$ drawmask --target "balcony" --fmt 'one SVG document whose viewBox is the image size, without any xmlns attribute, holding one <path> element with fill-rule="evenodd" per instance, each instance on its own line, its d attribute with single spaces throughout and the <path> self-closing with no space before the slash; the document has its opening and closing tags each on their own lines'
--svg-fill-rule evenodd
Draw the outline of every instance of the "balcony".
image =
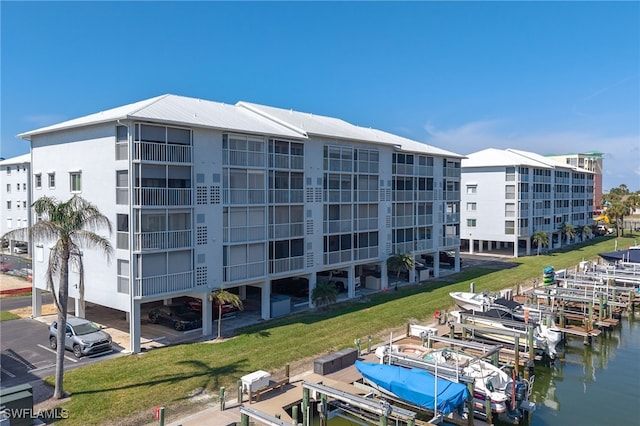
<svg viewBox="0 0 640 426">
<path fill-rule="evenodd" d="M 276 239 L 298 237 L 304 237 L 304 223 L 291 223 L 289 224 L 274 224 L 269 226 L 269 239 Z"/>
<path fill-rule="evenodd" d="M 339 251 L 324 253 L 324 265 L 333 265 L 352 261 L 352 255 L 351 250 L 345 250 L 343 251 Z"/>
<path fill-rule="evenodd" d="M 379 257 L 379 246 L 374 246 L 372 247 L 358 248 L 354 249 L 355 253 L 355 260 L 359 260 L 378 259 Z"/>
<path fill-rule="evenodd" d="M 393 218 L 393 228 L 401 228 L 410 227 L 414 226 L 414 216 L 397 216 Z"/>
<path fill-rule="evenodd" d="M 190 163 L 192 160 L 192 147 L 187 145 L 180 145 L 166 144 L 147 142 L 134 142 L 134 161 L 142 161 L 168 163 Z"/>
<path fill-rule="evenodd" d="M 223 242 L 239 242 L 260 241 L 265 240 L 265 225 L 258 225 L 256 226 L 233 227 L 231 228 L 225 227 L 223 231 Z"/>
<path fill-rule="evenodd" d="M 191 289 L 194 287 L 193 271 L 142 278 L 138 278 L 135 280 L 134 293 L 133 297 L 147 297 L 173 293 Z"/>
<path fill-rule="evenodd" d="M 304 189 L 272 189 L 268 191 L 270 195 L 269 203 L 281 204 L 304 203 Z"/>
<path fill-rule="evenodd" d="M 378 230 L 378 218 L 371 218 L 367 219 L 363 218 L 364 219 L 356 219 L 355 223 L 356 227 L 356 230 L 362 231 L 363 230 Z"/>
<path fill-rule="evenodd" d="M 246 264 L 231 266 L 224 266 L 224 282 L 232 282 L 246 279 L 253 278 L 261 277 L 265 275 L 265 262 L 263 261 Z"/>
<path fill-rule="evenodd" d="M 349 218 L 348 220 L 324 221 L 324 233 L 326 234 L 343 233 L 352 231 L 352 222 Z"/>
<path fill-rule="evenodd" d="M 297 257 L 286 258 L 273 260 L 270 261 L 270 273 L 274 274 L 279 273 L 300 270 L 304 269 L 304 262 L 305 256 L 301 256 Z"/>
<path fill-rule="evenodd" d="M 179 231 L 165 231 L 153 232 L 137 233 L 135 237 L 135 251 L 160 250 L 182 248 L 192 246 L 192 230 L 181 230 Z"/>
<path fill-rule="evenodd" d="M 247 204 L 265 204 L 265 191 L 261 189 L 225 189 L 224 192 L 224 204 L 236 205 Z"/>
<path fill-rule="evenodd" d="M 134 188 L 134 204 L 140 206 L 188 206 L 192 204 L 192 189 L 188 188 L 157 188 L 143 187 L 141 188 Z"/>
</svg>

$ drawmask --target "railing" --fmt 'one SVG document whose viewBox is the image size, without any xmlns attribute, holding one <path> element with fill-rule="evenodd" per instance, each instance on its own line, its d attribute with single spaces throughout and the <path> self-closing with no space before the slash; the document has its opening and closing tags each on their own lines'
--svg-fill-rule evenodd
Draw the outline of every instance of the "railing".
<svg viewBox="0 0 640 426">
<path fill-rule="evenodd" d="M 134 297 L 142 297 L 153 296 L 177 292 L 192 289 L 194 286 L 193 271 L 189 271 L 187 272 L 177 273 L 136 279 L 134 289 Z"/>
<path fill-rule="evenodd" d="M 372 246 L 374 247 L 370 247 L 355 249 L 355 260 L 375 259 L 379 258 L 379 247 L 377 246 Z"/>
<path fill-rule="evenodd" d="M 528 236 L 529 234 L 529 227 L 520 227 L 519 230 L 519 236 Z"/>
<path fill-rule="evenodd" d="M 263 261 L 248 264 L 229 266 L 224 266 L 224 282 L 231 282 L 246 279 L 264 276 L 265 274 L 265 262 Z"/>
<path fill-rule="evenodd" d="M 414 216 L 395 216 L 393 219 L 393 228 L 410 227 L 414 225 L 413 221 L 414 217 Z"/>
<path fill-rule="evenodd" d="M 414 168 L 413 164 L 394 164 L 393 167 L 393 173 L 395 174 L 412 175 L 414 174 L 413 170 Z"/>
<path fill-rule="evenodd" d="M 460 214 L 458 213 L 448 213 L 444 215 L 445 223 L 459 223 L 460 221 Z"/>
<path fill-rule="evenodd" d="M 226 204 L 265 204 L 265 191 L 261 189 L 227 189 L 223 191 L 224 197 L 223 202 Z"/>
<path fill-rule="evenodd" d="M 293 203 L 304 203 L 304 189 L 270 189 L 269 192 L 270 196 L 269 203 L 284 203 L 288 204 Z"/>
<path fill-rule="evenodd" d="M 414 199 L 414 191 L 412 190 L 396 190 L 392 192 L 393 196 L 393 201 L 413 201 Z"/>
<path fill-rule="evenodd" d="M 256 226 L 249 226 L 228 228 L 224 228 L 223 233 L 223 242 L 237 242 L 260 241 L 265 239 L 266 230 L 264 225 L 260 225 Z"/>
<path fill-rule="evenodd" d="M 265 154 L 257 152 L 238 151 L 230 150 L 223 150 L 223 165 L 233 165 L 247 167 L 247 166 L 258 167 L 264 167 L 265 163 Z"/>
<path fill-rule="evenodd" d="M 192 230 L 181 230 L 179 231 L 165 231 L 153 232 L 137 233 L 135 240 L 135 251 L 154 250 L 160 250 L 189 247 L 192 246 Z"/>
<path fill-rule="evenodd" d="M 192 147 L 187 145 L 178 145 L 158 143 L 148 142 L 134 142 L 134 160 L 143 161 L 150 161 L 168 163 L 190 163 L 192 160 Z"/>
<path fill-rule="evenodd" d="M 274 224 L 269 226 L 269 238 L 272 239 L 283 238 L 300 237 L 304 236 L 304 222 L 299 223 L 281 224 Z"/>
<path fill-rule="evenodd" d="M 419 176 L 433 176 L 433 166 L 425 166 L 417 165 L 415 168 L 415 174 Z"/>
<path fill-rule="evenodd" d="M 425 239 L 423 240 L 417 240 L 416 243 L 416 250 L 420 251 L 425 250 L 432 249 L 433 247 L 433 239 Z"/>
<path fill-rule="evenodd" d="M 340 264 L 338 263 L 348 262 L 352 260 L 352 254 L 351 250 L 346 250 L 342 251 L 338 251 L 334 252 L 324 253 L 324 264 L 327 265 Z"/>
<path fill-rule="evenodd" d="M 287 154 L 277 154 L 273 153 L 275 154 L 270 154 L 270 161 L 269 166 L 272 168 L 291 169 L 302 170 L 304 167 L 304 157 L 300 156 L 291 156 Z"/>
<path fill-rule="evenodd" d="M 350 190 L 344 190 L 346 191 L 338 190 L 325 190 L 328 203 L 329 202 L 352 202 L 352 194 Z"/>
<path fill-rule="evenodd" d="M 377 230 L 378 228 L 378 218 L 370 218 L 366 219 L 362 218 L 364 219 L 359 219 L 355 220 L 356 230 Z"/>
<path fill-rule="evenodd" d="M 433 190 L 418 190 L 416 196 L 417 200 L 422 201 L 433 201 L 434 199 L 434 194 Z"/>
<path fill-rule="evenodd" d="M 331 233 L 335 233 L 352 232 L 352 220 L 338 220 L 336 221 L 324 221 L 324 234 Z"/>
<path fill-rule="evenodd" d="M 296 257 L 280 259 L 270 261 L 270 273 L 277 273 L 286 272 L 304 269 L 304 262 L 305 256 L 299 256 L 301 257 Z"/>
<path fill-rule="evenodd" d="M 356 192 L 356 197 L 358 202 L 374 202 L 378 201 L 378 190 L 359 190 L 357 191 Z"/>
<path fill-rule="evenodd" d="M 415 242 L 413 241 L 409 241 L 407 242 L 397 243 L 393 244 L 394 250 L 393 248 L 394 253 L 410 253 L 414 251 L 415 249 Z"/>
<path fill-rule="evenodd" d="M 447 200 L 451 201 L 452 200 L 459 200 L 461 199 L 461 195 L 460 191 L 445 191 L 444 194 L 444 199 Z"/>
<path fill-rule="evenodd" d="M 161 188 L 145 188 L 134 188 L 134 201 L 135 205 L 152 206 L 168 206 L 191 205 L 192 189 Z"/>
<path fill-rule="evenodd" d="M 433 223 L 433 216 L 434 215 L 431 214 L 427 215 L 420 215 L 416 216 L 416 225 L 432 225 Z"/>
<path fill-rule="evenodd" d="M 461 175 L 461 168 L 455 168 L 447 167 L 445 168 L 444 169 L 444 176 L 446 177 L 450 177 L 459 178 Z"/>
<path fill-rule="evenodd" d="M 460 244 L 460 237 L 458 236 L 453 236 L 449 237 L 444 237 L 440 238 L 441 243 L 439 244 L 443 247 L 459 246 Z"/>
</svg>

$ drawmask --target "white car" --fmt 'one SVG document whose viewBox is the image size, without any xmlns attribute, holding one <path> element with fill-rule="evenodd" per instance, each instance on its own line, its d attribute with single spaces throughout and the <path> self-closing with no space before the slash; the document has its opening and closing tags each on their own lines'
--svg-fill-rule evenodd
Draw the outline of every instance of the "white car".
<svg viewBox="0 0 640 426">
<path fill-rule="evenodd" d="M 13 253 L 16 254 L 24 254 L 28 253 L 28 249 L 27 245 L 25 245 L 19 244 L 21 245 L 15 245 L 13 248 Z"/>
</svg>

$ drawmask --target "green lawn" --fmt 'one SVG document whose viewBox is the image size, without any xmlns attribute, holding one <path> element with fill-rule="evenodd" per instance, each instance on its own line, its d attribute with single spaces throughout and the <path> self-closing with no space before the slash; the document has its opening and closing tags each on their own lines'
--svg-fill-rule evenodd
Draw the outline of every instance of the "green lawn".
<svg viewBox="0 0 640 426">
<path fill-rule="evenodd" d="M 245 329 L 236 338 L 220 343 L 192 343 L 156 349 L 144 354 L 125 356 L 73 370 L 65 375 L 65 390 L 73 396 L 61 406 L 68 409 L 70 417 L 64 424 L 103 424 L 107 421 L 119 424 L 143 424 L 152 422 L 153 406 L 164 405 L 170 415 L 189 408 L 191 395 L 204 391 L 217 395 L 220 386 L 226 386 L 230 399 L 236 396 L 236 384 L 241 376 L 257 370 L 281 372 L 284 365 L 347 347 L 354 347 L 354 339 L 360 338 L 365 344 L 369 335 L 377 342 L 385 341 L 391 330 L 404 330 L 407 323 L 415 321 L 432 322 L 434 311 L 448 309 L 452 304 L 448 293 L 452 291 L 468 291 L 470 282 L 475 282 L 475 291 L 495 291 L 530 284 L 534 277 L 541 277 L 543 268 L 550 265 L 558 269 L 574 266 L 583 260 L 596 259 L 598 253 L 614 250 L 614 238 L 600 238 L 574 247 L 571 251 L 514 259 L 512 268 L 498 271 L 480 268 L 467 268 L 462 273 L 426 283 L 377 294 L 364 301 L 341 304 L 329 312 L 308 312 L 262 323 Z M 620 238 L 617 243 L 620 248 L 635 244 L 632 238 Z M 53 377 L 48 377 L 48 383 L 53 383 Z"/>
<path fill-rule="evenodd" d="M 0 311 L 0 321 L 4 321 L 18 319 L 21 317 L 8 311 Z"/>
</svg>

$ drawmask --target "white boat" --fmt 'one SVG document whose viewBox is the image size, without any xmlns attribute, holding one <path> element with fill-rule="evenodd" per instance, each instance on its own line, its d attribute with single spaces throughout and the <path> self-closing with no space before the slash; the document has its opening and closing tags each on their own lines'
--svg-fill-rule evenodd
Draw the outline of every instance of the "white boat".
<svg viewBox="0 0 640 426">
<path fill-rule="evenodd" d="M 525 381 L 518 381 L 511 378 L 508 373 L 487 361 L 464 352 L 450 348 L 432 349 L 415 344 L 384 345 L 378 347 L 375 353 L 381 363 L 385 362 L 425 369 L 440 377 L 459 382 L 467 380 L 472 380 L 474 384 L 474 408 L 479 413 L 484 413 L 487 398 L 491 401 L 491 409 L 494 414 L 508 416 L 511 420 L 522 417 L 523 413 L 518 409 L 524 400 L 528 399 L 530 384 Z M 409 363 L 406 359 L 415 359 L 420 363 Z"/>
<path fill-rule="evenodd" d="M 483 312 L 493 303 L 494 298 L 487 293 L 459 292 L 450 292 L 449 295 L 460 308 L 464 310 L 478 311 Z"/>
<path fill-rule="evenodd" d="M 557 345 L 562 341 L 562 334 L 553 321 L 552 317 L 548 317 L 543 321 L 526 323 L 523 319 L 518 317 L 509 309 L 494 305 L 485 312 L 459 311 L 453 311 L 449 314 L 460 324 L 463 316 L 465 323 L 481 328 L 473 331 L 474 335 L 496 341 L 514 345 L 515 341 L 514 333 L 519 334 L 519 346 L 527 351 L 528 339 L 528 327 L 533 326 L 533 345 L 536 350 L 542 352 L 551 360 L 555 359 L 557 352 Z M 549 325 L 545 324 L 548 319 Z"/>
</svg>

